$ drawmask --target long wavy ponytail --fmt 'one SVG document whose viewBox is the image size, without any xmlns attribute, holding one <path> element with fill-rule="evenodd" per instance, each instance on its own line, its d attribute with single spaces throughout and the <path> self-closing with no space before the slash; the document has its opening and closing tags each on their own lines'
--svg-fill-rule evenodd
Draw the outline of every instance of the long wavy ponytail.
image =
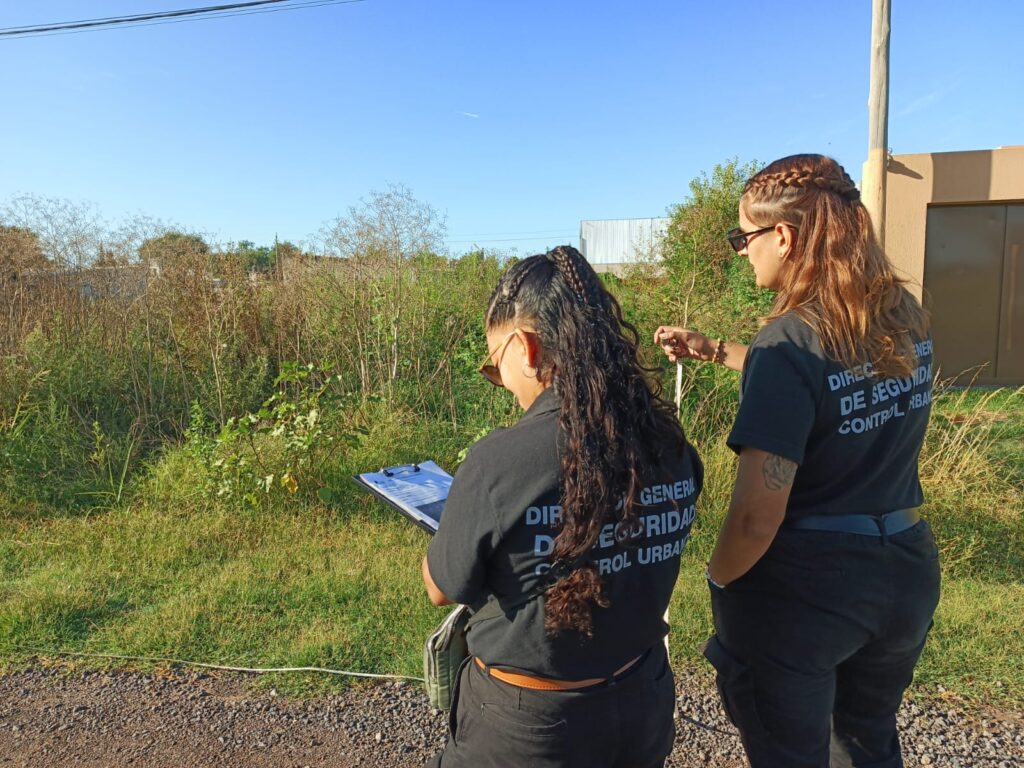
<svg viewBox="0 0 1024 768">
<path fill-rule="evenodd" d="M 603 525 L 610 521 L 623 521 L 618 530 L 631 531 L 638 522 L 634 499 L 642 481 L 641 469 L 667 465 L 670 455 L 677 455 L 685 449 L 685 437 L 672 405 L 661 398 L 660 385 L 650 380 L 638 357 L 638 331 L 623 318 L 621 308 L 580 253 L 570 246 L 560 246 L 543 255 L 534 255 L 513 266 L 499 282 L 488 305 L 484 323 L 488 330 L 504 328 L 511 323 L 530 326 L 538 334 L 543 353 L 538 365 L 538 377 L 552 385 L 560 404 L 562 483 L 562 521 L 552 556 L 555 562 L 574 562 L 594 546 Z M 553 634 L 568 629 L 592 636 L 594 606 L 608 607 L 601 577 L 593 565 L 580 566 L 550 589 L 546 594 L 545 628 Z"/>
</svg>

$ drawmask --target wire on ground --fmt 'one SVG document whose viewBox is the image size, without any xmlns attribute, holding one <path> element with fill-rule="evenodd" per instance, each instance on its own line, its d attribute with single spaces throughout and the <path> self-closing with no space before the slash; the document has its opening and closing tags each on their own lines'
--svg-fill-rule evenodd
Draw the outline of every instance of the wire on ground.
<svg viewBox="0 0 1024 768">
<path fill-rule="evenodd" d="M 106 654 L 68 651 L 56 651 L 23 646 L 14 646 L 22 650 L 45 656 L 66 656 L 161 663 L 166 663 L 198 667 L 202 668 L 253 674 L 290 673 L 316 673 L 374 679 L 404 680 L 423 682 L 423 678 L 413 676 L 384 674 L 339 670 L 317 667 L 301 667 L 257 668 L 223 665 L 169 658 Z"/>
</svg>

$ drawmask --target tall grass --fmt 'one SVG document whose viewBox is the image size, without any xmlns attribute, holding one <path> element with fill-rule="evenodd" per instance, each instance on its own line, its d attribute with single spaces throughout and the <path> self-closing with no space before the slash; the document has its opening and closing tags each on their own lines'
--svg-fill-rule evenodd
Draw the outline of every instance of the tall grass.
<svg viewBox="0 0 1024 768">
<path fill-rule="evenodd" d="M 515 419 L 511 397 L 481 382 L 475 369 L 486 352 L 480 314 L 505 263 L 480 252 L 452 260 L 364 238 L 373 248 L 349 249 L 358 228 L 335 226 L 336 258 L 295 257 L 255 280 L 240 263 L 179 236 L 173 243 L 193 243 L 154 271 L 148 267 L 44 270 L 16 278 L 0 268 L 0 296 L 6 309 L 0 330 L 0 663 L 22 663 L 39 649 L 190 658 L 246 665 L 320 665 L 416 675 L 421 640 L 441 614 L 423 599 L 418 566 L 427 542 L 424 535 L 357 490 L 350 476 L 371 467 L 431 457 L 453 471 L 461 451 L 482 432 Z M 1022 392 L 945 391 L 940 392 L 920 462 L 928 517 L 942 549 L 945 594 L 917 678 L 966 695 L 1024 705 L 1024 650 L 1019 617 L 1024 614 L 1024 413 Z M 737 402 L 737 375 L 716 366 L 685 365 L 680 419 L 706 462 L 706 483 L 698 520 L 671 608 L 673 660 L 700 665 L 697 648 L 711 628 L 702 568 L 728 504 L 736 461 L 724 442 Z M 656 326 L 670 319 L 740 339 L 753 333 L 760 304 L 733 262 L 719 259 L 724 280 L 702 272 L 700 303 L 682 279 L 697 247 L 681 224 L 666 272 L 643 270 L 607 281 L 640 333 L 652 370 L 661 362 L 649 340 Z M 679 220 L 725 230 L 728 200 L 712 194 L 714 209 L 706 217 L 678 210 Z M 652 373 L 672 393 L 675 369 Z M 315 683 L 291 680 L 275 682 L 296 691 Z"/>
<path fill-rule="evenodd" d="M 920 464 L 926 495 L 925 514 L 936 534 L 943 572 L 943 593 L 932 633 L 917 673 L 917 679 L 940 684 L 974 699 L 1010 701 L 1019 707 L 1024 700 L 1024 643 L 1021 639 L 1021 618 L 1024 614 L 1024 390 L 962 390 L 948 390 L 939 395 Z"/>
<path fill-rule="evenodd" d="M 129 502 L 87 515 L 53 515 L 44 521 L 28 519 L 9 507 L 0 511 L 0 655 L 11 664 L 30 658 L 36 649 L 175 657 L 243 665 L 310 665 L 418 675 L 420 641 L 444 612 L 431 608 L 423 596 L 418 569 L 427 536 L 358 490 L 349 478 L 355 472 L 395 461 L 431 456 L 451 468 L 468 437 L 445 420 L 425 420 L 411 409 L 388 407 L 383 401 L 370 404 L 359 418 L 367 433 L 325 468 L 319 481 L 332 492 L 327 502 L 315 494 L 279 492 L 271 503 L 252 506 L 204 492 L 214 469 L 187 444 L 164 451 L 137 482 Z M 1019 555 L 1022 536 L 1020 490 L 1008 473 L 997 471 L 981 486 L 973 479 L 960 489 L 928 469 L 923 474 L 928 500 L 925 510 L 944 552 L 944 596 L 917 677 L 925 685 L 941 684 L 962 696 L 1019 706 L 1024 699 L 1024 646 L 1019 636 L 1019 620 L 1024 604 Z M 727 506 L 736 461 L 719 435 L 689 430 L 706 463 L 706 484 L 698 519 L 671 607 L 673 660 L 678 664 L 702 664 L 697 649 L 710 632 L 710 616 L 702 569 Z M 922 465 L 928 468 L 952 459 L 972 479 L 992 459 L 984 450 L 1007 429 L 1024 430 L 1017 397 L 952 394 L 942 396 Z M 295 692 L 335 685 L 330 680 L 276 679 L 273 684 Z M 991 421 L 993 414 L 1014 414 L 1009 421 Z"/>
</svg>

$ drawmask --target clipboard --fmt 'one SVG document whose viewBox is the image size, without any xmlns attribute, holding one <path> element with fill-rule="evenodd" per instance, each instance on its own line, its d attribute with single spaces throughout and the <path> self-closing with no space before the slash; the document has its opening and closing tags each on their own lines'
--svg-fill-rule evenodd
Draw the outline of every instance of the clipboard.
<svg viewBox="0 0 1024 768">
<path fill-rule="evenodd" d="M 406 464 L 383 468 L 377 472 L 360 473 L 352 478 L 357 484 L 431 534 L 436 533 L 453 478 L 432 460 L 418 463 Z"/>
</svg>

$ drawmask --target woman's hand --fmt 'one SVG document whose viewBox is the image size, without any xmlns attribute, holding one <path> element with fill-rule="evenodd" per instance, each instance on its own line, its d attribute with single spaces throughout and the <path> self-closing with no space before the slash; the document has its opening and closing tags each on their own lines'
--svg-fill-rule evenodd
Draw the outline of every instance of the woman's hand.
<svg viewBox="0 0 1024 768">
<path fill-rule="evenodd" d="M 704 361 L 709 361 L 713 359 L 715 351 L 715 345 L 713 341 L 701 333 L 680 327 L 666 326 L 659 326 L 654 335 L 654 342 L 661 346 L 670 361 L 674 363 L 682 359 L 694 359 Z"/>
<path fill-rule="evenodd" d="M 733 370 L 742 371 L 747 351 L 747 346 L 739 343 L 721 340 L 717 343 L 708 337 L 696 331 L 674 326 L 659 326 L 654 335 L 654 342 L 660 345 L 670 361 L 674 363 L 684 359 L 693 359 L 703 361 L 713 361 Z M 720 343 L 721 351 L 716 355 Z"/>
</svg>

